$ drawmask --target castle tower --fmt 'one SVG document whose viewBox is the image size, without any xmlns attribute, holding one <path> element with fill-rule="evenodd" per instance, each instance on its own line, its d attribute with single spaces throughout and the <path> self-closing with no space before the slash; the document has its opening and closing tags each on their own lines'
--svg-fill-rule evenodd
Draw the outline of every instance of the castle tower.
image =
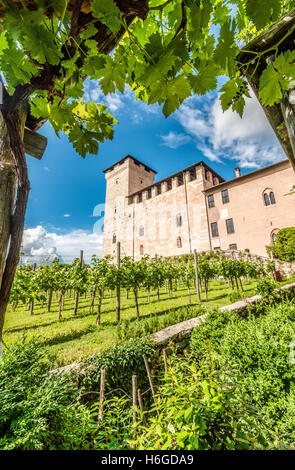
<svg viewBox="0 0 295 470">
<path fill-rule="evenodd" d="M 106 181 L 106 193 L 104 223 L 103 252 L 103 256 L 109 254 L 115 257 L 116 251 L 116 242 L 121 241 L 121 250 L 122 256 L 132 252 L 133 236 L 133 220 L 132 207 L 128 203 L 128 195 L 153 184 L 156 172 L 155 171 L 131 156 L 127 155 L 122 159 L 111 166 L 104 170 Z"/>
</svg>

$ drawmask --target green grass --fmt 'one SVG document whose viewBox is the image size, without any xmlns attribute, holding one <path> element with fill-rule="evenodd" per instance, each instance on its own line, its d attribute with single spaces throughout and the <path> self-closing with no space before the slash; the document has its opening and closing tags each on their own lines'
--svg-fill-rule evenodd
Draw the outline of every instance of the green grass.
<svg viewBox="0 0 295 470">
<path fill-rule="evenodd" d="M 106 293 L 102 306 L 101 324 L 98 328 L 95 324 L 97 299 L 96 298 L 94 313 L 90 315 L 90 296 L 80 296 L 78 314 L 73 315 L 74 300 L 66 295 L 65 304 L 62 321 L 58 321 L 58 301 L 53 297 L 52 309 L 51 313 L 46 313 L 46 307 L 42 308 L 39 304 L 35 304 L 34 315 L 30 315 L 25 305 L 20 304 L 13 312 L 10 306 L 6 316 L 4 336 L 4 342 L 8 347 L 19 335 L 24 334 L 28 336 L 41 336 L 46 346 L 57 355 L 55 366 L 67 364 L 86 356 L 98 353 L 108 348 L 117 341 L 115 315 L 115 296 L 111 297 L 110 293 Z M 188 305 L 187 288 L 181 287 L 173 293 L 173 298 L 169 298 L 169 294 L 164 288 L 160 290 L 160 301 L 157 301 L 155 292 L 151 292 L 151 302 L 147 303 L 147 296 L 145 292 L 139 291 L 139 300 L 140 316 L 146 318 L 155 313 L 163 318 L 168 315 L 167 310 Z M 212 281 L 210 287 L 207 303 L 202 293 L 202 304 L 208 310 L 231 303 L 229 296 L 233 291 L 221 281 Z M 129 299 L 126 299 L 125 292 L 121 292 L 121 319 L 136 319 L 133 295 L 129 293 Z M 255 293 L 255 282 L 244 281 L 244 295 L 249 297 Z M 192 304 L 197 305 L 197 297 L 192 287 Z"/>
</svg>

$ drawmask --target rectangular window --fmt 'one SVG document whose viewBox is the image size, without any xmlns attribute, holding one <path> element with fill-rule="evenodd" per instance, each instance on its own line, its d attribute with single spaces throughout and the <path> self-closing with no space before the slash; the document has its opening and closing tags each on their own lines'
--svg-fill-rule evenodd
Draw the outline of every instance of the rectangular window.
<svg viewBox="0 0 295 470">
<path fill-rule="evenodd" d="M 182 173 L 178 175 L 177 178 L 177 184 L 178 186 L 183 185 L 183 175 Z"/>
<path fill-rule="evenodd" d="M 138 203 L 141 203 L 142 201 L 142 193 L 139 193 L 138 196 Z"/>
<path fill-rule="evenodd" d="M 156 186 L 157 190 L 157 195 L 160 195 L 161 193 L 161 184 L 159 184 Z"/>
<path fill-rule="evenodd" d="M 190 181 L 192 181 L 196 179 L 196 168 L 195 167 L 191 169 L 190 169 L 189 173 L 190 175 Z"/>
<path fill-rule="evenodd" d="M 151 188 L 148 188 L 147 191 L 147 199 L 150 199 L 152 196 L 152 192 Z"/>
<path fill-rule="evenodd" d="M 209 181 L 210 181 L 210 173 L 206 168 L 205 170 L 205 179 Z"/>
<path fill-rule="evenodd" d="M 168 180 L 167 181 L 167 191 L 171 190 L 172 188 L 172 180 L 170 179 Z"/>
<path fill-rule="evenodd" d="M 228 189 L 225 189 L 221 191 L 222 199 L 223 204 L 230 202 L 229 201 Z"/>
<path fill-rule="evenodd" d="M 230 244 L 229 246 L 229 250 L 237 250 L 237 244 Z"/>
<path fill-rule="evenodd" d="M 211 231 L 212 237 L 218 237 L 219 235 L 217 222 L 213 222 L 215 223 L 211 223 Z"/>
<path fill-rule="evenodd" d="M 208 207 L 210 208 L 215 207 L 214 196 L 215 195 L 208 195 Z"/>
<path fill-rule="evenodd" d="M 235 232 L 234 228 L 233 219 L 227 219 L 226 222 L 227 233 L 230 234 L 234 233 Z"/>
</svg>

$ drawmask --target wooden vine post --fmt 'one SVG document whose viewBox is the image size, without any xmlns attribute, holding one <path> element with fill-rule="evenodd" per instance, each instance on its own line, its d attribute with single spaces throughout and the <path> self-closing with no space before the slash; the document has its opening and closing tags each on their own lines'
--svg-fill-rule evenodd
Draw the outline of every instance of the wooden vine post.
<svg viewBox="0 0 295 470">
<path fill-rule="evenodd" d="M 195 269 L 196 283 L 196 287 L 198 300 L 199 302 L 201 301 L 200 294 L 199 275 L 198 270 L 198 255 L 196 250 L 194 250 Z"/>
<path fill-rule="evenodd" d="M 133 423 L 134 427 L 133 434 L 133 439 L 136 439 L 136 428 L 135 430 L 136 423 L 136 419 L 137 395 L 137 377 L 138 376 L 134 375 L 132 377 L 132 397 L 133 415 Z M 132 444 L 131 448 L 135 448 L 135 446 L 136 445 Z"/>
<path fill-rule="evenodd" d="M 30 315 L 33 315 L 34 313 L 34 299 L 35 298 L 31 299 L 30 308 Z M 38 264 L 34 263 L 33 268 L 33 272 L 37 271 L 36 270 L 37 265 Z"/>
<path fill-rule="evenodd" d="M 79 294 L 80 293 L 76 292 L 75 297 L 74 314 L 74 315 L 77 314 L 79 299 Z M 83 250 L 80 250 L 80 268 L 82 267 L 83 263 Z"/>
<path fill-rule="evenodd" d="M 158 416 L 159 416 L 159 410 L 157 404 L 155 393 L 152 381 L 152 379 L 148 362 L 146 356 L 147 355 L 143 355 L 143 357 L 148 378 L 151 390 L 151 391 L 156 408 Z"/>
<path fill-rule="evenodd" d="M 105 369 L 103 369 L 101 370 L 100 389 L 100 398 L 99 407 L 98 420 L 100 423 L 103 419 L 103 403 L 104 397 L 105 379 Z"/>
<path fill-rule="evenodd" d="M 138 388 L 137 393 L 138 403 L 140 411 L 142 416 L 143 424 L 146 425 L 146 421 L 144 413 L 143 403 L 142 399 L 141 390 L 139 389 Z"/>
<path fill-rule="evenodd" d="M 165 373 L 168 373 L 168 366 L 167 359 L 166 350 L 165 348 L 162 350 L 164 362 Z"/>
<path fill-rule="evenodd" d="M 120 283 L 118 279 L 116 289 L 116 322 L 119 322 L 120 320 Z M 118 272 L 120 268 L 120 263 L 121 255 L 120 253 L 121 249 L 120 242 L 117 242 L 117 268 Z"/>
</svg>

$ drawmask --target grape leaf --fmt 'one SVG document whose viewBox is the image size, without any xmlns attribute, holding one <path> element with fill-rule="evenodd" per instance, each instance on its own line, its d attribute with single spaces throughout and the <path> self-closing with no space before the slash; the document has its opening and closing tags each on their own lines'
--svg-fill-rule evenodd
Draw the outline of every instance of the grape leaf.
<svg viewBox="0 0 295 470">
<path fill-rule="evenodd" d="M 252 21 L 256 24 L 258 30 L 259 30 L 266 26 L 269 22 L 275 22 L 279 18 L 281 11 L 282 2 L 277 0 L 248 0 L 246 3 L 246 10 L 247 14 Z"/>
<path fill-rule="evenodd" d="M 110 29 L 113 33 L 117 33 L 120 29 L 121 25 L 119 18 L 120 18 L 120 11 L 116 4 L 115 4 L 113 0 L 91 0 L 91 4 L 93 15 L 97 18 Z"/>
</svg>

